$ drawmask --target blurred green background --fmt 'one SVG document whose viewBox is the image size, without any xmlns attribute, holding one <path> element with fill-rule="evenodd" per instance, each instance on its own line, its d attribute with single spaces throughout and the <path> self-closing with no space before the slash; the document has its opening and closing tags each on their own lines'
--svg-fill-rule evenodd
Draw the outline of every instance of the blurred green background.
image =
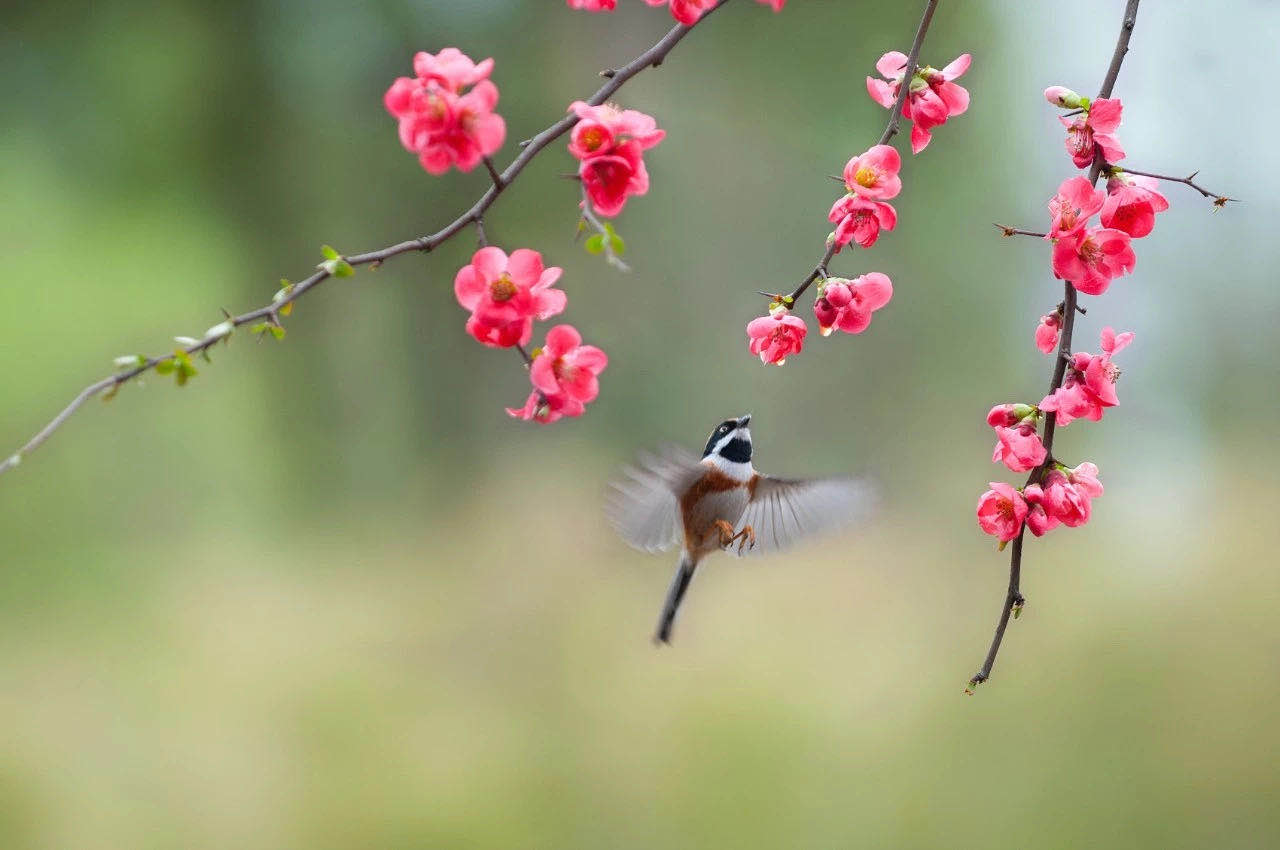
<svg viewBox="0 0 1280 850">
<path fill-rule="evenodd" d="M 563 268 L 569 320 L 612 356 L 600 399 L 584 418 L 543 428 L 504 415 L 528 390 L 516 357 L 471 342 L 450 287 L 473 239 L 327 284 L 297 305 L 285 342 L 256 345 L 243 332 L 183 391 L 156 377 L 88 407 L 0 485 L 0 845 L 7 847 L 1273 847 L 1280 844 L 1280 623 L 1272 528 L 1277 508 L 1277 210 L 1276 109 L 1266 90 L 1280 8 L 1267 2 L 1145 3 L 1117 91 L 1126 104 L 1122 138 L 1134 168 L 1201 175 L 1208 186 L 1246 199 L 1222 212 L 1178 185 L 1132 276 L 1121 280 L 1079 321 L 1079 348 L 1093 351 L 1102 325 L 1138 332 L 1122 359 L 1121 408 L 1061 433 L 1059 457 L 1099 463 L 1107 489 L 1089 526 L 1027 543 L 1025 615 L 1012 626 L 992 681 L 970 700 L 961 691 L 985 653 L 1006 582 L 1007 561 L 975 527 L 972 505 L 989 479 L 1016 480 L 990 463 L 985 411 L 994 402 L 1039 400 L 1050 367 L 1030 341 L 1036 318 L 1060 300 L 1043 244 L 999 238 L 990 221 L 1041 229 L 1045 201 L 1070 169 L 1045 85 L 1095 92 L 1113 48 L 1122 2 L 943 2 L 922 57 L 938 67 L 969 50 L 972 108 L 905 165 L 899 227 L 870 251 L 842 253 L 833 273 L 888 272 L 897 296 L 862 337 L 817 337 L 781 371 L 748 355 L 743 324 L 765 306 L 753 290 L 790 288 L 820 254 L 838 169 L 877 137 L 885 119 L 862 83 L 883 50 L 908 47 L 920 5 L 794 0 L 780 16 L 741 0 L 708 19 L 665 63 L 624 87 L 619 102 L 655 114 L 669 137 L 647 156 L 654 187 L 618 218 L 635 272 L 622 276 L 572 243 L 576 198 L 562 144 L 540 156 L 485 220 L 494 244 L 537 248 Z M 559 0 L 341 3 L 292 0 L 8 2 L 0 14 L 0 219 L 7 283 L 0 291 L 0 452 L 16 448 L 118 354 L 155 351 L 269 298 L 280 276 L 303 277 L 326 241 L 353 253 L 437 229 L 485 188 L 484 171 L 432 180 L 400 146 L 380 96 L 419 48 L 494 56 L 509 140 L 497 160 L 599 85 L 596 71 L 636 56 L 672 24 L 667 13 L 627 0 L 616 15 L 573 13 Z M 696 447 L 722 417 L 752 411 L 759 467 L 791 475 L 865 470 L 883 481 L 887 503 L 871 526 L 769 561 L 713 561 L 697 578 L 670 650 L 648 642 L 673 563 L 627 551 L 600 517 L 604 481 L 637 448 L 672 440 Z"/>
</svg>

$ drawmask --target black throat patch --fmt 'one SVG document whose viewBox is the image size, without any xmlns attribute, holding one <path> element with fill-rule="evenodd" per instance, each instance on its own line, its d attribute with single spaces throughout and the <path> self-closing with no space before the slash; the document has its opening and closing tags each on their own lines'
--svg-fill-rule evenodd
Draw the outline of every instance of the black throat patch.
<svg viewBox="0 0 1280 850">
<path fill-rule="evenodd" d="M 740 438 L 734 438 L 720 450 L 719 455 L 730 462 L 741 463 L 750 463 L 752 455 L 752 447 L 750 441 Z"/>
</svg>

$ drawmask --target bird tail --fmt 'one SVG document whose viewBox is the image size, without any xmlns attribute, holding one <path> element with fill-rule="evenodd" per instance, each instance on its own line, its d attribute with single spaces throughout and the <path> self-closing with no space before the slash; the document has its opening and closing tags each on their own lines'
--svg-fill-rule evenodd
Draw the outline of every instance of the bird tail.
<svg viewBox="0 0 1280 850">
<path fill-rule="evenodd" d="M 693 577 L 696 566 L 696 562 L 684 554 L 680 561 L 666 598 L 654 638 L 654 643 L 664 643 L 669 644 L 676 613 Z"/>
</svg>

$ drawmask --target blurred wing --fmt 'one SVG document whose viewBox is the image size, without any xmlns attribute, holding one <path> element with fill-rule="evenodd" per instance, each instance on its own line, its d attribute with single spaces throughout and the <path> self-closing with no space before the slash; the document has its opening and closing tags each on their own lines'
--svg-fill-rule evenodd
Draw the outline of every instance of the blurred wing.
<svg viewBox="0 0 1280 850">
<path fill-rule="evenodd" d="M 680 532 L 678 493 L 684 492 L 704 470 L 697 456 L 679 446 L 665 446 L 657 454 L 641 453 L 634 465 L 626 466 L 611 484 L 606 504 L 606 516 L 617 532 L 631 546 L 649 552 L 664 551 L 679 542 Z"/>
<path fill-rule="evenodd" d="M 782 550 L 805 538 L 835 531 L 864 519 L 869 515 L 877 500 L 874 486 L 865 479 L 786 480 L 762 475 L 758 480 L 754 493 L 737 528 L 751 525 L 756 537 L 754 549 L 744 549 L 741 554 L 768 554 Z M 728 550 L 736 553 L 736 546 Z"/>
</svg>

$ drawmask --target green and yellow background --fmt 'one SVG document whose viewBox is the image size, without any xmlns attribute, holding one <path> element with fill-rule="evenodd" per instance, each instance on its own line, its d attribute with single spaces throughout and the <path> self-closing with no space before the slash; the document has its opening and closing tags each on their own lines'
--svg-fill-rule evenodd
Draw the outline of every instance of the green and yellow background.
<svg viewBox="0 0 1280 850">
<path fill-rule="evenodd" d="M 817 337 L 779 371 L 748 355 L 743 325 L 766 306 L 754 290 L 790 289 L 820 256 L 840 167 L 877 138 L 887 116 L 866 97 L 863 79 L 883 51 L 908 47 L 920 4 L 793 0 L 782 14 L 739 0 L 705 21 L 661 66 L 626 85 L 618 101 L 656 115 L 668 138 L 647 156 L 653 187 L 617 220 L 634 272 L 623 276 L 574 244 L 576 191 L 562 144 L 540 155 L 485 219 L 495 245 L 536 248 L 564 270 L 568 320 L 612 356 L 599 400 L 582 419 L 540 428 L 502 413 L 528 393 L 517 357 L 470 341 L 451 289 L 473 236 L 326 284 L 298 304 L 280 344 L 239 333 L 185 389 L 154 376 L 84 410 L 0 483 L 0 845 L 9 848 L 827 848 L 1262 848 L 1280 845 L 1280 579 L 1276 567 L 1278 310 L 1276 110 L 1268 84 L 1280 9 L 1262 1 L 1144 3 L 1116 92 L 1126 103 L 1121 136 L 1134 168 L 1185 174 L 1244 201 L 1222 211 L 1177 185 L 1132 274 L 1086 304 L 1077 347 L 1094 351 L 1103 324 L 1138 334 L 1121 358 L 1120 408 L 1060 432 L 1058 456 L 1098 463 L 1107 489 L 1089 526 L 1027 543 L 1024 616 L 1012 625 L 992 680 L 970 699 L 962 691 L 984 655 L 1004 592 L 1008 561 L 974 525 L 974 502 L 989 480 L 1017 480 L 990 463 L 989 405 L 1040 399 L 1051 367 L 1031 344 L 1035 320 L 1061 298 L 1041 242 L 1001 238 L 990 222 L 1042 229 L 1046 200 L 1071 169 L 1045 85 L 1096 91 L 1118 33 L 1121 2 L 942 2 L 922 58 L 937 66 L 970 51 L 972 107 L 905 164 L 899 227 L 871 250 L 842 252 L 832 273 L 887 272 L 897 295 L 863 336 Z M 380 96 L 417 51 L 456 45 L 477 59 L 493 55 L 509 136 L 498 162 L 670 27 L 668 13 L 628 0 L 614 16 L 570 12 L 560 0 L 18 2 L 0 11 L 0 245 L 0 455 L 17 447 L 119 354 L 153 353 L 270 298 L 280 277 L 304 277 L 326 242 L 351 253 L 437 230 L 485 189 L 484 171 L 431 179 L 400 146 Z M 628 551 L 602 521 L 604 481 L 638 448 L 672 440 L 696 447 L 721 418 L 751 411 L 760 468 L 789 475 L 866 471 L 881 480 L 886 502 L 871 525 L 770 560 L 712 561 L 694 584 L 672 648 L 648 643 L 673 563 Z"/>
</svg>

